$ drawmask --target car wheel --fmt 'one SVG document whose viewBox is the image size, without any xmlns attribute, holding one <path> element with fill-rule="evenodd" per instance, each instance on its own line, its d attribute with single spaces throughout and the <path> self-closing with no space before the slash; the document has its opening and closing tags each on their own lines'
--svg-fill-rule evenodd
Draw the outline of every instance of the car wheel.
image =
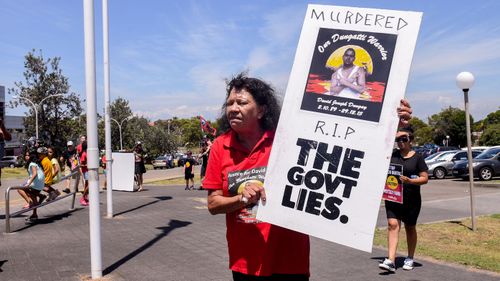
<svg viewBox="0 0 500 281">
<path fill-rule="evenodd" d="M 492 179 L 492 177 L 493 173 L 491 169 L 487 167 L 484 167 L 479 170 L 479 178 L 484 181 L 487 181 Z"/>
<path fill-rule="evenodd" d="M 14 168 L 15 166 L 12 162 L 9 166 L 10 168 Z"/>
<path fill-rule="evenodd" d="M 467 176 L 463 177 L 460 178 L 465 181 L 469 180 L 469 177 Z"/>
<path fill-rule="evenodd" d="M 433 176 L 437 179 L 444 179 L 446 175 L 447 174 L 445 169 L 443 168 L 435 168 L 433 174 Z"/>
</svg>

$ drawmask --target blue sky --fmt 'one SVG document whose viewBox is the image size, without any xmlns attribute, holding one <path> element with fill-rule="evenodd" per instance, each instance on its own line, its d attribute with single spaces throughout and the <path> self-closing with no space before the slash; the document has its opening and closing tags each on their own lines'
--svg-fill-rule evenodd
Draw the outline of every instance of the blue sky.
<svg viewBox="0 0 500 281">
<path fill-rule="evenodd" d="M 406 94 L 414 109 L 414 115 L 423 119 L 449 106 L 464 108 L 463 94 L 455 85 L 455 76 L 462 71 L 470 71 L 476 76 L 476 82 L 470 93 L 471 114 L 476 121 L 499 109 L 500 51 L 500 1 L 427 0 L 413 1 L 342 1 L 256 0 L 252 1 L 224 0 L 147 0 L 109 0 L 111 100 L 121 97 L 127 99 L 134 113 L 154 120 L 175 117 L 191 117 L 201 114 L 212 121 L 218 116 L 225 93 L 224 79 L 244 70 L 271 83 L 281 92 L 285 91 L 306 9 L 307 3 L 417 11 L 424 13 Z M 31 49 L 41 49 L 45 58 L 58 56 L 62 58 L 60 65 L 64 73 L 69 79 L 71 90 L 85 98 L 83 24 L 83 2 L 76 0 L 0 0 L 0 84 L 10 89 L 16 81 L 23 81 L 24 57 Z M 95 0 L 96 63 L 98 111 L 103 112 L 102 31 L 101 1 Z M 26 108 L 7 109 L 7 115 L 24 115 Z M 6 94 L 7 102 L 12 98 Z"/>
</svg>

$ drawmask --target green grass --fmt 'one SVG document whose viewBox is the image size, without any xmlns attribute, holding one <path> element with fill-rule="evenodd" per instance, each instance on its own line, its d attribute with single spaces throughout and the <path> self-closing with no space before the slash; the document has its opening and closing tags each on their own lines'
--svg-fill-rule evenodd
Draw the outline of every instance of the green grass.
<svg viewBox="0 0 500 281">
<path fill-rule="evenodd" d="M 418 240 L 416 252 L 416 256 L 427 256 L 435 259 L 469 266 L 480 269 L 492 271 L 500 273 L 500 213 L 495 215 L 480 217 L 476 218 L 476 231 L 471 231 L 471 220 L 467 219 L 458 221 L 449 221 L 440 223 L 426 224 L 420 224 L 417 226 Z M 376 229 L 374 241 L 374 245 L 378 246 L 387 247 L 387 229 Z M 405 234 L 403 226 L 399 238 L 398 251 L 405 253 L 407 251 Z"/>
<path fill-rule="evenodd" d="M 3 179 L 26 179 L 28 176 L 27 170 L 24 168 L 11 168 L 5 167 L 7 168 L 2 168 L 2 175 L 1 175 Z"/>
<path fill-rule="evenodd" d="M 184 176 L 180 176 L 180 177 L 172 179 L 163 180 L 151 182 L 147 182 L 149 186 L 150 185 L 185 185 L 185 181 Z M 196 186 L 199 186 L 200 180 L 200 176 L 195 174 L 194 181 Z"/>
</svg>

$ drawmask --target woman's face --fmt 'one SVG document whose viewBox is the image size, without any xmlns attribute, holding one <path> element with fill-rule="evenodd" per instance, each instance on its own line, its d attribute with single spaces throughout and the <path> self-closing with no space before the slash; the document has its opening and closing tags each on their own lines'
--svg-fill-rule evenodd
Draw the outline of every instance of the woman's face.
<svg viewBox="0 0 500 281">
<path fill-rule="evenodd" d="M 240 133 L 256 131 L 256 128 L 260 128 L 260 120 L 264 114 L 264 110 L 263 106 L 259 106 L 256 102 L 252 95 L 245 89 L 238 90 L 232 89 L 226 101 L 226 115 L 228 120 L 231 127 L 236 133 Z"/>
<path fill-rule="evenodd" d="M 30 153 L 28 152 L 24 154 L 26 155 L 24 157 L 25 161 L 29 161 L 30 157 Z"/>
<path fill-rule="evenodd" d="M 409 134 L 407 132 L 399 131 L 398 131 L 396 135 L 396 140 L 395 140 L 399 149 L 410 149 L 411 147 L 411 142 Z"/>
<path fill-rule="evenodd" d="M 50 159 L 52 159 L 54 154 L 54 151 L 53 150 L 49 148 L 47 153 L 48 153 L 49 160 Z"/>
</svg>

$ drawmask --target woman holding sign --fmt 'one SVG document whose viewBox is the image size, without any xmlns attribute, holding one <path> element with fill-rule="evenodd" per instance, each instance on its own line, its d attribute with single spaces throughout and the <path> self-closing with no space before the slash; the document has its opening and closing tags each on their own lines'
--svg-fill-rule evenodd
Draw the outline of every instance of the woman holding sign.
<svg viewBox="0 0 500 281">
<path fill-rule="evenodd" d="M 221 122 L 221 129 L 224 133 L 215 140 L 211 147 L 211 154 L 202 188 L 208 190 L 208 208 L 211 214 L 226 214 L 227 235 L 229 258 L 229 266 L 233 273 L 233 280 L 309 280 L 309 239 L 307 235 L 256 220 L 255 211 L 258 200 L 265 202 L 266 196 L 265 187 L 264 178 L 279 116 L 280 108 L 273 88 L 268 84 L 258 79 L 248 77 L 242 72 L 227 83 L 226 100 L 222 107 Z M 405 121 L 412 117 L 409 105 L 404 101 L 397 114 Z"/>
<path fill-rule="evenodd" d="M 401 221 L 404 221 L 408 247 L 408 255 L 404 262 L 403 270 L 412 270 L 414 265 L 413 259 L 417 242 L 417 237 L 416 224 L 421 207 L 421 203 L 420 186 L 428 182 L 428 169 L 423 157 L 419 154 L 412 150 L 413 132 L 412 128 L 405 128 L 398 131 L 396 137 L 396 141 L 398 148 L 393 154 L 391 160 L 391 165 L 402 165 L 403 175 L 399 176 L 403 186 L 403 204 L 390 201 L 386 201 L 385 205 L 388 222 L 388 258 L 378 265 L 382 269 L 392 272 L 396 271 L 395 262 L 396 253 L 398 242 L 398 237 L 401 226 Z"/>
</svg>

